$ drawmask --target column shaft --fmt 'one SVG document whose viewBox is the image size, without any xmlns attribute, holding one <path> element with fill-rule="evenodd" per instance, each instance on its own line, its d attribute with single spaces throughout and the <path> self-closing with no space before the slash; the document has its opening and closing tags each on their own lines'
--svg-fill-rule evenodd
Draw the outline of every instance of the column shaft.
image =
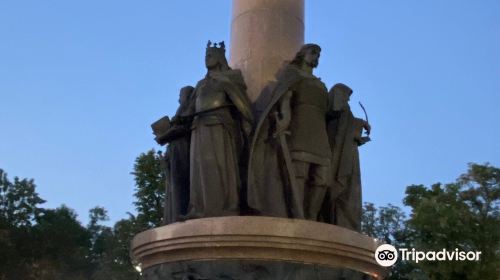
<svg viewBox="0 0 500 280">
<path fill-rule="evenodd" d="M 304 41 L 304 0 L 233 0 L 233 6 L 231 28 L 231 39 L 230 62 L 231 67 L 241 69 L 247 85 L 249 97 L 252 101 L 256 100 L 265 86 L 274 79 L 276 73 L 285 60 L 291 60 Z"/>
</svg>

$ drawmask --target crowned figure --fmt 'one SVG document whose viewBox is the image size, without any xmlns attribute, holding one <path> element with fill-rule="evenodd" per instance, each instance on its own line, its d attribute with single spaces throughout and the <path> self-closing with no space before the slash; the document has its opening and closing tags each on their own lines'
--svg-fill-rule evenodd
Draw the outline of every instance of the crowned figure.
<svg viewBox="0 0 500 280">
<path fill-rule="evenodd" d="M 240 194 L 242 185 L 240 175 L 240 168 L 241 160 L 244 156 L 245 147 L 251 128 L 253 119 L 249 100 L 246 94 L 246 87 L 241 72 L 230 68 L 225 57 L 225 46 L 224 42 L 212 44 L 209 40 L 206 50 L 205 64 L 208 71 L 205 77 L 197 83 L 190 102 L 191 106 L 188 115 L 192 117 L 190 155 L 190 196 L 188 213 L 184 218 L 189 219 L 206 217 L 240 215 Z"/>
</svg>

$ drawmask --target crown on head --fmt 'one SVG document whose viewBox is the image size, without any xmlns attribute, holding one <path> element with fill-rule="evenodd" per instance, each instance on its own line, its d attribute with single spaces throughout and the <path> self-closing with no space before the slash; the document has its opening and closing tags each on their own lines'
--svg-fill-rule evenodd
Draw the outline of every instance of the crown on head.
<svg viewBox="0 0 500 280">
<path fill-rule="evenodd" d="M 223 54 L 225 53 L 225 45 L 224 41 L 218 42 L 220 43 L 213 43 L 209 40 L 207 44 L 207 50 L 215 51 L 219 52 Z"/>
</svg>

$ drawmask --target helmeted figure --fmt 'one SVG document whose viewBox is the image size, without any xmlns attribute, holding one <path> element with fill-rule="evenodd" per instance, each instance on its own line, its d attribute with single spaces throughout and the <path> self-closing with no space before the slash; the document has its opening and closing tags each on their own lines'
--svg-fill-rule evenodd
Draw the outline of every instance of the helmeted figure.
<svg viewBox="0 0 500 280">
<path fill-rule="evenodd" d="M 333 178 L 332 183 L 328 197 L 325 201 L 325 209 L 321 212 L 325 222 L 331 223 L 357 231 L 361 230 L 362 201 L 361 194 L 361 179 L 358 146 L 365 144 L 371 138 L 362 136 L 363 129 L 370 133 L 371 127 L 367 121 L 354 117 L 351 111 L 348 103 L 352 90 L 348 86 L 338 83 L 329 91 L 329 96 L 332 105 L 330 113 L 330 117 L 327 125 L 330 144 L 332 151 L 332 162 L 331 171 Z"/>
<path fill-rule="evenodd" d="M 317 220 L 329 180 L 330 163 L 331 153 L 326 130 L 326 115 L 328 111 L 328 98 L 326 86 L 311 72 L 318 64 L 321 48 L 314 44 L 306 44 L 300 50 L 292 61 L 278 75 L 277 84 L 256 128 L 250 152 L 248 179 L 248 206 L 259 215 L 265 215 L 283 217 L 302 218 Z"/>
<path fill-rule="evenodd" d="M 188 115 L 192 116 L 190 158 L 190 189 L 189 212 L 186 219 L 240 214 L 240 195 L 241 183 L 239 166 L 246 139 L 251 129 L 252 117 L 249 100 L 245 93 L 246 88 L 240 71 L 230 69 L 225 56 L 225 47 L 223 42 L 213 44 L 209 41 L 207 46 L 205 62 L 208 72 L 203 80 L 199 81 L 193 93 L 191 105 Z"/>
</svg>

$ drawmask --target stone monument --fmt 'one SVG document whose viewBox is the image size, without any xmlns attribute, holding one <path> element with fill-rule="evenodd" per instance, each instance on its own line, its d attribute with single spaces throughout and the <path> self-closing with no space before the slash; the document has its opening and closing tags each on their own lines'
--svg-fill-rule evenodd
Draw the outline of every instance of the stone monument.
<svg viewBox="0 0 500 280">
<path fill-rule="evenodd" d="M 369 136 L 371 128 L 367 120 L 354 118 L 347 103 L 352 90 L 343 84 L 336 84 L 330 92 L 312 70 L 318 66 L 321 50 L 317 44 L 304 44 L 304 0 L 233 0 L 231 68 L 225 59 L 225 42 L 207 44 L 205 62 L 208 74 L 193 87 L 181 89 L 180 106 L 174 118 L 164 117 L 152 125 L 158 144 L 168 144 L 166 168 L 168 174 L 165 218 L 167 225 L 140 233 L 132 241 L 131 256 L 147 280 L 165 279 L 298 279 L 382 279 L 386 271 L 375 262 L 374 253 L 378 245 L 377 241 L 360 233 L 361 190 L 358 147 L 370 140 L 368 136 L 362 136 L 363 128 Z"/>
</svg>

